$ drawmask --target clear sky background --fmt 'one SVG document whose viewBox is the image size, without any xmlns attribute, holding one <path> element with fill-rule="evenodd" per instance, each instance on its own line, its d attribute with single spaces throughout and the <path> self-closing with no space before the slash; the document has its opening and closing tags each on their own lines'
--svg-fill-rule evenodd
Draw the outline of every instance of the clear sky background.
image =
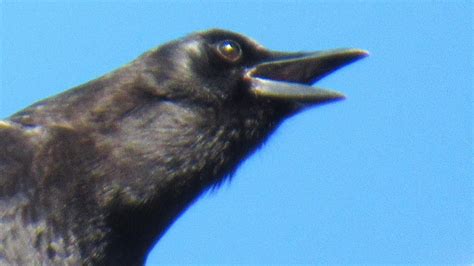
<svg viewBox="0 0 474 266">
<path fill-rule="evenodd" d="M 1 13 L 1 64 L 0 117 L 4 118 L 34 102 L 83 83 L 119 67 L 151 48 L 194 31 L 217 27 L 244 33 L 272 49 L 292 51 L 355 47 L 370 50 L 371 56 L 339 71 L 319 82 L 319 86 L 337 89 L 346 93 L 347 100 L 309 110 L 286 121 L 261 149 L 242 164 L 231 182 L 218 190 L 204 195 L 178 219 L 149 255 L 147 264 L 175 263 L 474 263 L 473 188 L 473 2 L 370 2 L 352 1 L 330 2 L 304 1 L 258 2 L 254 1 L 218 2 L 214 1 L 188 2 L 37 3 L 0 1 Z"/>
</svg>

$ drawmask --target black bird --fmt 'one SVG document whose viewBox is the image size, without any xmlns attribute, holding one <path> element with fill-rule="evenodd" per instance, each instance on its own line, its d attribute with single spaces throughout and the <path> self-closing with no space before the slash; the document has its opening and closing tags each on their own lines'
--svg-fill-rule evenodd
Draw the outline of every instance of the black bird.
<svg viewBox="0 0 474 266">
<path fill-rule="evenodd" d="M 0 264 L 21 265 L 139 265 L 144 263 L 147 252 L 179 215 L 206 189 L 218 185 L 233 173 L 240 162 L 262 144 L 284 119 L 308 107 L 340 99 L 344 96 L 337 92 L 311 87 L 313 83 L 340 67 L 366 56 L 367 52 L 357 49 L 341 49 L 324 52 L 294 53 L 272 52 L 245 36 L 222 30 L 210 30 L 193 34 L 147 52 L 131 63 L 102 77 L 48 99 L 40 101 L 0 122 Z"/>
</svg>

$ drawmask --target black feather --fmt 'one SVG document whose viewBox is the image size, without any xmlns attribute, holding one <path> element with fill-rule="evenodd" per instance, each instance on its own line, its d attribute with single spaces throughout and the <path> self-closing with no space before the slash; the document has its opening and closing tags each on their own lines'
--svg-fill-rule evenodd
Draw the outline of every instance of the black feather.
<svg viewBox="0 0 474 266">
<path fill-rule="evenodd" d="M 139 265 L 144 263 L 147 252 L 179 215 L 205 190 L 219 184 L 233 173 L 240 162 L 262 144 L 283 119 L 297 112 L 307 105 L 300 102 L 270 99 L 250 93 L 244 76 L 247 70 L 256 64 L 272 60 L 276 55 L 244 36 L 220 30 L 212 30 L 194 34 L 149 51 L 131 63 L 98 79 L 37 103 L 14 115 L 0 123 L 0 264 L 29 265 L 75 264 L 96 265 Z M 224 40 L 232 40 L 240 44 L 242 55 L 238 62 L 228 63 L 215 52 L 215 44 Z"/>
</svg>

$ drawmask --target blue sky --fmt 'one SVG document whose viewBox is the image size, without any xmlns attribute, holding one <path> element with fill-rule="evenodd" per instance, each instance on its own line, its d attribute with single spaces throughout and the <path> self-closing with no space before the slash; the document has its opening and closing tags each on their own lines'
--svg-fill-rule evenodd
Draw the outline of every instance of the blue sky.
<svg viewBox="0 0 474 266">
<path fill-rule="evenodd" d="M 0 94 L 0 117 L 4 118 L 38 100 L 53 95 L 102 75 L 132 60 L 146 50 L 194 31 L 217 27 L 241 32 L 276 50 L 321 50 L 342 47 L 355 47 L 370 50 L 371 56 L 320 81 L 317 85 L 345 92 L 348 100 L 311 109 L 286 121 L 261 149 L 242 164 L 231 182 L 218 190 L 204 195 L 176 222 L 149 255 L 147 264 L 173 263 L 474 263 L 473 186 L 473 79 L 472 2 L 359 2 L 353 1 L 329 2 L 306 1 L 286 2 L 230 2 L 204 1 L 199 3 L 173 2 L 138 2 L 38 3 L 1 1 Z"/>
</svg>

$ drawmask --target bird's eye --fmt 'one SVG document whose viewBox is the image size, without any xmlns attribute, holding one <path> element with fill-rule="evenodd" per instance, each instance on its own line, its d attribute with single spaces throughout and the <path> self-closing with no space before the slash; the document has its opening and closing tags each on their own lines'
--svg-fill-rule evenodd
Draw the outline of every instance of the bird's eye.
<svg viewBox="0 0 474 266">
<path fill-rule="evenodd" d="M 237 42 L 230 40 L 224 40 L 226 41 L 219 42 L 216 47 L 219 54 L 222 58 L 231 63 L 233 63 L 237 61 L 241 58 L 242 54 L 242 51 L 240 46 Z"/>
</svg>

